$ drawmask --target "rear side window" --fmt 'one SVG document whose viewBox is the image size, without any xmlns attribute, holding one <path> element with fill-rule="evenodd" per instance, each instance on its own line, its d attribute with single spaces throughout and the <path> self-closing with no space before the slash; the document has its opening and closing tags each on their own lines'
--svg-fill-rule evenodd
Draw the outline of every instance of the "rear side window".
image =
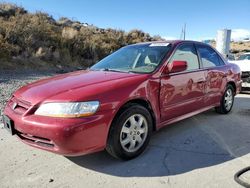
<svg viewBox="0 0 250 188">
<path fill-rule="evenodd" d="M 198 48 L 197 48 L 201 58 L 202 63 L 204 68 L 220 66 L 224 64 L 220 57 L 219 56 L 216 51 L 211 48 L 207 46 L 203 46 L 199 45 Z"/>
<path fill-rule="evenodd" d="M 225 63 L 219 55 L 218 56 L 220 63 L 220 65 L 225 65 Z"/>
<path fill-rule="evenodd" d="M 172 63 L 174 61 L 186 61 L 187 63 L 187 70 L 194 70 L 199 69 L 199 63 L 197 53 L 195 48 L 193 44 L 184 44 L 177 48 L 177 49 L 172 57 L 171 61 L 169 62 Z"/>
</svg>

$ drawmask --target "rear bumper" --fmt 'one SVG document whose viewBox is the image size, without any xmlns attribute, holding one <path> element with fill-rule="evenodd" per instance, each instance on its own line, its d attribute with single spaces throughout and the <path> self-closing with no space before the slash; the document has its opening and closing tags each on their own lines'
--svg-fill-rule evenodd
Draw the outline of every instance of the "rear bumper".
<svg viewBox="0 0 250 188">
<path fill-rule="evenodd" d="M 250 83 L 244 83 L 243 81 L 242 85 L 242 89 L 240 90 L 245 91 L 250 91 Z"/>
<path fill-rule="evenodd" d="M 55 118 L 32 115 L 23 116 L 13 111 L 10 106 L 7 105 L 4 110 L 4 114 L 14 121 L 14 126 L 15 132 L 19 139 L 26 144 L 37 148 L 64 155 L 69 156 L 74 156 L 81 155 L 98 151 L 103 150 L 106 146 L 106 141 L 108 133 L 109 127 L 112 117 L 112 112 L 108 111 L 102 112 L 90 117 L 82 118 Z"/>
</svg>

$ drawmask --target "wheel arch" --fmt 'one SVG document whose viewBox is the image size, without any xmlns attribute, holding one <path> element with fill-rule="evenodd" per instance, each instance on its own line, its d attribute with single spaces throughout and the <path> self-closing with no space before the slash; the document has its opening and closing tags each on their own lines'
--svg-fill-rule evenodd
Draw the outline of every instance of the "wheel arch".
<svg viewBox="0 0 250 188">
<path fill-rule="evenodd" d="M 237 90 L 236 85 L 234 81 L 230 81 L 226 84 L 228 85 L 231 85 L 233 87 L 234 91 L 234 95 L 235 95 Z"/>
<path fill-rule="evenodd" d="M 153 123 L 153 131 L 157 130 L 156 125 L 156 117 L 150 102 L 147 100 L 143 98 L 134 98 L 136 99 L 131 99 L 127 101 L 123 104 L 120 107 L 116 113 L 113 119 L 111 124 L 113 123 L 114 119 L 120 115 L 124 109 L 135 104 L 136 104 L 140 105 L 144 107 L 148 110 L 151 115 Z"/>
</svg>

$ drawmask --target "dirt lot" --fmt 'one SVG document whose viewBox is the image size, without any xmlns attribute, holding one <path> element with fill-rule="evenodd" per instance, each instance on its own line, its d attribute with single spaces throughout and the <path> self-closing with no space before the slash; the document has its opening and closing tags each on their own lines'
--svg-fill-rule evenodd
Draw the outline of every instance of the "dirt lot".
<svg viewBox="0 0 250 188">
<path fill-rule="evenodd" d="M 242 94 L 237 96 L 233 111 L 228 115 L 218 115 L 212 110 L 174 124 L 163 129 L 153 135 L 150 145 L 146 151 L 140 156 L 133 160 L 125 162 L 119 161 L 111 157 L 105 152 L 101 152 L 85 156 L 77 157 L 66 157 L 35 149 L 25 145 L 19 141 L 14 137 L 10 136 L 8 132 L 2 128 L 1 121 L 0 138 L 0 187 L 89 187 L 93 188 L 98 187 L 120 188 L 131 187 L 153 187 L 158 188 L 165 187 L 240 187 L 233 179 L 234 174 L 240 169 L 250 165 L 250 95 Z M 11 93 L 18 87 L 29 82 L 48 75 L 38 74 L 26 74 L 0 73 L 0 110 Z M 250 180 L 250 173 L 245 175 L 245 179 Z"/>
</svg>

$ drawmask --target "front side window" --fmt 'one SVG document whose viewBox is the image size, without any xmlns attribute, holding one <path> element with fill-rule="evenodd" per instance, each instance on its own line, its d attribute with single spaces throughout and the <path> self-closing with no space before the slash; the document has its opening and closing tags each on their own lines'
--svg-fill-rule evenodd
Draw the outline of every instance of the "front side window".
<svg viewBox="0 0 250 188">
<path fill-rule="evenodd" d="M 194 70 L 199 69 L 199 63 L 197 53 L 195 48 L 193 44 L 184 44 L 177 48 L 177 49 L 171 59 L 170 62 L 171 64 L 174 61 L 186 61 L 187 63 L 187 70 Z"/>
<path fill-rule="evenodd" d="M 171 45 L 167 43 L 158 43 L 160 44 L 154 43 L 156 44 L 148 44 L 136 45 L 124 47 L 120 49 L 112 54 L 108 56 L 91 67 L 90 70 L 99 70 L 110 71 L 127 72 L 144 73 L 148 73 L 152 72 L 158 67 L 165 56 L 170 49 Z"/>
<path fill-rule="evenodd" d="M 197 48 L 200 55 L 203 66 L 205 68 L 220 66 L 223 64 L 223 63 L 221 59 L 217 53 L 216 52 L 216 51 L 211 48 L 207 46 L 205 46 L 199 45 Z"/>
</svg>

